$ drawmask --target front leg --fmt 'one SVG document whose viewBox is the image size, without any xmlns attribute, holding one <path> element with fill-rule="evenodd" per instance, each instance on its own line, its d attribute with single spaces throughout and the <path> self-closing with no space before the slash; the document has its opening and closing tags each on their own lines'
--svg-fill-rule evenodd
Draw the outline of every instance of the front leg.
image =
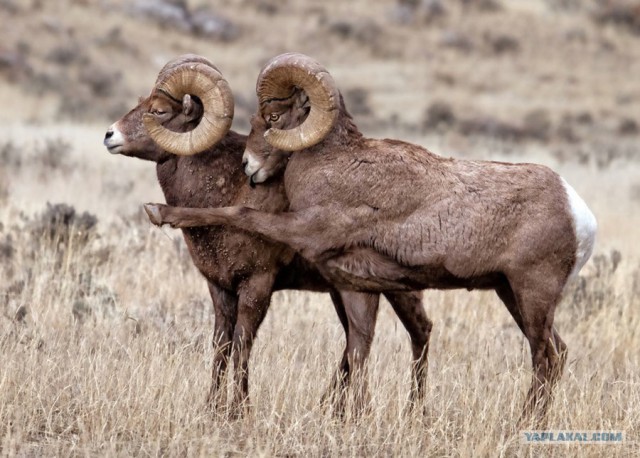
<svg viewBox="0 0 640 458">
<path fill-rule="evenodd" d="M 231 353 L 231 344 L 237 317 L 237 297 L 228 291 L 211 282 L 208 282 L 209 289 L 213 304 L 215 318 L 213 338 L 212 340 L 213 352 L 212 380 L 207 402 L 210 407 L 215 410 L 220 406 L 225 404 L 224 394 L 227 392 L 222 385 L 227 368 Z"/>
<path fill-rule="evenodd" d="M 422 293 L 417 291 L 415 292 L 385 292 L 384 294 L 398 317 L 409 334 L 411 342 L 413 357 L 412 371 L 413 373 L 412 388 L 410 396 L 410 403 L 411 407 L 419 405 L 424 398 L 426 387 L 426 379 L 428 368 L 428 361 L 429 341 L 433 323 L 428 317 L 422 303 Z"/>
<path fill-rule="evenodd" d="M 271 295 L 276 272 L 274 271 L 255 274 L 241 283 L 238 289 L 239 299 L 237 320 L 233 336 L 233 349 L 234 375 L 232 413 L 233 417 L 243 416 L 244 411 L 249 405 L 249 360 L 253 343 L 259 328 L 265 317 L 270 304 Z"/>
<path fill-rule="evenodd" d="M 322 396 L 321 402 L 333 404 L 336 399 L 338 402 L 336 411 L 342 411 L 341 407 L 342 403 L 340 401 L 342 394 L 346 387 L 347 379 L 349 371 L 348 350 L 348 346 L 349 324 L 344 302 L 338 290 L 332 289 L 329 291 L 332 302 L 345 333 L 345 346 L 340 363 L 328 387 Z"/>
</svg>

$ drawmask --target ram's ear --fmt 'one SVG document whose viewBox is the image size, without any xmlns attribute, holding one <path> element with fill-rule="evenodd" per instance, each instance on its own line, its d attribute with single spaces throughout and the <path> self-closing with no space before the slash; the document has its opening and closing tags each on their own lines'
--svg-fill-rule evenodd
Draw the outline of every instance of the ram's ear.
<svg viewBox="0 0 640 458">
<path fill-rule="evenodd" d="M 194 122 L 199 120 L 202 116 L 204 111 L 202 105 L 197 97 L 193 97 L 188 94 L 184 94 L 182 101 L 182 112 L 187 122 Z"/>
<path fill-rule="evenodd" d="M 196 110 L 196 105 L 193 99 L 190 94 L 186 94 L 183 96 L 182 103 L 182 112 L 184 116 L 190 120 L 191 120 L 191 116 L 193 115 Z"/>
<path fill-rule="evenodd" d="M 297 95 L 295 105 L 296 108 L 301 108 L 310 109 L 310 101 L 308 96 L 305 91 L 302 90 L 301 89 Z"/>
</svg>

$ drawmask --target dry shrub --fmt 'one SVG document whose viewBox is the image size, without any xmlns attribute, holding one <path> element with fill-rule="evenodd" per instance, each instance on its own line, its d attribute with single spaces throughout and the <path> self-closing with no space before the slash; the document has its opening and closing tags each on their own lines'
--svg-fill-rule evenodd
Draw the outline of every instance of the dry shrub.
<svg viewBox="0 0 640 458">
<path fill-rule="evenodd" d="M 620 121 L 618 128 L 618 133 L 622 135 L 629 136 L 634 136 L 640 134 L 640 128 L 636 120 L 631 118 L 625 118 Z"/>
<path fill-rule="evenodd" d="M 594 255 L 591 261 L 591 267 L 587 274 L 581 274 L 568 293 L 573 311 L 582 319 L 600 311 L 604 308 L 610 306 L 619 299 L 619 295 L 615 287 L 614 277 L 622 259 L 621 253 L 617 250 L 613 250 L 609 253 L 601 253 Z"/>
<path fill-rule="evenodd" d="M 240 36 L 240 28 L 233 22 L 214 11 L 208 6 L 200 6 L 191 10 L 185 0 L 138 0 L 128 7 L 129 13 L 135 17 L 155 22 L 162 27 L 196 35 L 219 41 L 228 42 L 235 40 Z"/>
<path fill-rule="evenodd" d="M 1 76 L 12 82 L 18 82 L 30 77 L 35 73 L 28 61 L 28 56 L 29 48 L 23 43 L 19 43 L 14 50 L 5 50 L 0 48 L 0 76 Z"/>
<path fill-rule="evenodd" d="M 605 1 L 600 1 L 592 14 L 592 18 L 599 24 L 612 24 L 616 26 L 623 27 L 637 34 L 640 34 L 640 2 L 637 0 L 609 0 Z"/>
<path fill-rule="evenodd" d="M 513 54 L 520 51 L 520 44 L 519 40 L 512 36 L 504 34 L 496 35 L 489 33 L 487 33 L 484 38 L 486 44 L 491 52 L 496 55 Z"/>
<path fill-rule="evenodd" d="M 468 136 L 480 135 L 510 141 L 519 141 L 526 137 L 526 134 L 520 126 L 510 122 L 500 120 L 490 115 L 479 115 L 481 116 L 470 117 L 465 119 L 461 119 L 458 124 L 458 129 L 463 135 Z"/>
<path fill-rule="evenodd" d="M 9 190 L 9 184 L 7 176 L 6 178 L 6 173 L 2 170 L 0 170 L 0 206 L 4 206 L 6 203 L 10 195 Z"/>
<path fill-rule="evenodd" d="M 21 151 L 19 151 L 17 146 L 11 141 L 7 141 L 6 143 L 0 144 L 0 164 L 2 164 L 3 170 L 12 171 L 14 172 L 20 170 L 23 164 L 23 155 Z"/>
<path fill-rule="evenodd" d="M 118 26 L 114 26 L 106 31 L 105 35 L 96 39 L 96 43 L 99 47 L 108 49 L 110 51 L 122 52 L 135 57 L 140 57 L 140 52 L 136 43 L 128 39 L 123 33 L 122 28 Z"/>
<path fill-rule="evenodd" d="M 8 182 L 11 175 L 27 170 L 28 163 L 28 170 L 36 173 L 41 180 L 50 180 L 53 172 L 66 175 L 80 165 L 72 160 L 70 154 L 72 147 L 68 141 L 60 137 L 53 138 L 46 138 L 31 145 L 18 146 L 11 141 L 0 145 L 0 163 L 2 167 L 0 174 L 0 187 L 8 189 Z"/>
<path fill-rule="evenodd" d="M 224 42 L 230 42 L 236 40 L 240 35 L 240 28 L 230 20 L 212 11 L 210 7 L 206 6 L 202 6 L 190 12 L 190 18 L 192 33 L 198 36 Z"/>
<path fill-rule="evenodd" d="M 471 52 L 475 47 L 473 40 L 465 33 L 455 29 L 450 28 L 443 31 L 439 39 L 439 45 L 443 47 L 453 49 L 465 53 Z"/>
<path fill-rule="evenodd" d="M 47 243 L 53 243 L 58 247 L 61 245 L 68 245 L 72 240 L 77 244 L 85 245 L 94 234 L 98 220 L 96 216 L 88 212 L 78 213 L 74 207 L 64 203 L 53 204 L 47 203 L 45 210 L 33 220 L 29 222 L 28 228 L 35 240 L 43 240 Z"/>
<path fill-rule="evenodd" d="M 503 6 L 499 0 L 459 0 L 465 9 L 474 11 L 485 12 L 498 12 L 502 10 Z"/>
<path fill-rule="evenodd" d="M 371 116 L 373 113 L 369 101 L 369 91 L 364 88 L 358 87 L 354 88 L 351 88 L 343 92 L 346 106 L 348 106 L 351 114 L 357 116 Z"/>
<path fill-rule="evenodd" d="M 346 19 L 337 19 L 323 17 L 320 22 L 320 28 L 317 32 L 319 39 L 325 40 L 328 35 L 336 38 L 341 42 L 346 40 L 351 41 L 361 47 L 368 50 L 373 56 L 380 57 L 396 57 L 402 52 L 403 44 L 392 32 L 392 30 L 385 27 L 378 21 L 367 17 L 357 17 Z"/>
<path fill-rule="evenodd" d="M 43 67 L 37 71 L 23 73 L 19 80 L 21 84 L 31 92 L 39 94 L 53 94 L 59 98 L 58 113 L 61 117 L 86 121 L 92 119 L 113 119 L 120 116 L 128 110 L 128 101 L 130 94 L 130 90 L 121 86 L 122 74 L 119 70 L 115 70 L 91 60 L 82 50 L 82 45 L 74 40 L 52 49 L 47 58 L 53 65 Z M 95 39 L 99 45 L 104 42 L 100 39 Z"/>
<path fill-rule="evenodd" d="M 450 104 L 443 101 L 435 101 L 427 108 L 423 118 L 422 125 L 423 131 L 438 130 L 445 128 L 446 130 L 456 124 L 456 117 Z"/>
<path fill-rule="evenodd" d="M 279 0 L 256 0 L 249 2 L 251 6 L 255 7 L 257 11 L 269 15 L 273 15 L 277 14 L 280 10 L 282 6 L 286 6 Z"/>
<path fill-rule="evenodd" d="M 35 153 L 35 159 L 34 163 L 42 167 L 43 175 L 53 171 L 58 171 L 69 172 L 74 165 L 70 160 L 71 143 L 61 138 L 47 138 L 44 142 L 36 146 Z"/>
<path fill-rule="evenodd" d="M 78 323 L 83 323 L 89 318 L 96 319 L 101 316 L 114 313 L 117 295 L 101 281 L 95 281 L 93 270 L 104 263 L 113 247 L 107 245 L 100 248 L 92 248 L 93 242 L 97 240 L 98 218 L 87 212 L 78 212 L 74 207 L 64 203 L 54 204 L 48 203 L 43 211 L 32 217 L 22 216 L 23 224 L 13 226 L 0 239 L 0 257 L 3 267 L 0 271 L 8 285 L 4 290 L 0 290 L 0 305 L 4 306 L 6 315 L 11 315 L 13 310 L 24 307 L 22 321 L 26 313 L 31 307 L 31 299 L 25 299 L 35 294 L 34 286 L 43 278 L 47 279 L 46 291 L 67 304 L 66 313 Z"/>
<path fill-rule="evenodd" d="M 4 263 L 8 263 L 13 259 L 15 252 L 13 241 L 11 234 L 7 234 L 9 235 L 3 236 L 0 240 L 0 262 Z M 2 233 L 2 229 L 0 226 L 0 234 Z"/>
<path fill-rule="evenodd" d="M 12 15 L 15 15 L 21 12 L 21 10 L 16 1 L 17 0 L 0 0 L 0 10 Z"/>
<path fill-rule="evenodd" d="M 380 35 L 384 35 L 384 30 L 378 23 L 370 19 L 365 19 L 354 19 L 350 20 L 346 19 L 336 20 L 328 24 L 328 31 L 340 38 L 346 40 L 352 40 L 361 44 L 371 44 L 378 41 Z"/>
<path fill-rule="evenodd" d="M 90 88 L 92 95 L 101 98 L 109 98 L 116 94 L 123 76 L 119 70 L 111 70 L 106 67 L 94 64 L 92 65 L 83 66 L 79 76 L 79 81 Z"/>
<path fill-rule="evenodd" d="M 537 140 L 544 141 L 548 140 L 551 134 L 552 124 L 549 114 L 546 110 L 536 109 L 526 114 L 523 120 L 523 124 L 522 129 L 524 137 Z"/>
<path fill-rule="evenodd" d="M 87 58 L 81 45 L 73 40 L 69 42 L 63 43 L 55 46 L 50 50 L 46 57 L 47 60 L 57 65 L 65 67 L 74 64 L 81 64 L 86 63 Z"/>
<path fill-rule="evenodd" d="M 445 2 L 438 0 L 398 0 L 392 11 L 391 17 L 397 22 L 404 24 L 427 24 L 432 23 L 444 18 L 447 14 L 447 10 L 444 5 Z"/>
<path fill-rule="evenodd" d="M 189 21 L 188 3 L 184 0 L 137 0 L 130 5 L 130 13 L 134 16 L 155 22 L 161 26 L 187 32 L 191 31 L 191 25 Z"/>
</svg>

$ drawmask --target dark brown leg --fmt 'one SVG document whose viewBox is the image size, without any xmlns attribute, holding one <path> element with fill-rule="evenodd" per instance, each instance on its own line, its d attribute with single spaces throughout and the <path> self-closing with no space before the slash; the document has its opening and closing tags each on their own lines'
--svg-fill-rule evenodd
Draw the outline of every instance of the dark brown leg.
<svg viewBox="0 0 640 458">
<path fill-rule="evenodd" d="M 242 283 L 238 289 L 238 315 L 233 337 L 233 352 L 232 356 L 234 364 L 234 394 L 231 413 L 232 417 L 241 416 L 249 405 L 249 360 L 253 343 L 259 327 L 263 321 L 270 304 L 271 293 L 275 277 L 274 273 L 268 272 L 254 275 Z"/>
<path fill-rule="evenodd" d="M 559 279 L 565 279 L 560 269 L 555 273 L 548 265 L 546 269 L 531 269 L 516 281 L 511 283 L 518 310 L 522 320 L 522 328 L 530 346 L 533 369 L 532 383 L 526 399 L 520 423 L 532 418 L 538 422 L 543 421 L 547 412 L 552 399 L 552 391 L 555 384 L 561 375 L 566 357 L 566 346 L 557 333 L 553 326 L 555 308 L 560 300 L 564 283 Z"/>
<path fill-rule="evenodd" d="M 339 292 L 346 313 L 348 325 L 347 340 L 345 352 L 346 360 L 346 365 L 343 364 L 344 376 L 340 385 L 345 389 L 338 390 L 335 408 L 335 412 L 341 416 L 345 413 L 347 393 L 352 392 L 354 404 L 354 413 L 359 416 L 367 407 L 368 389 L 366 365 L 374 335 L 379 303 L 379 295 L 346 291 Z"/>
<path fill-rule="evenodd" d="M 428 355 L 430 334 L 433 326 L 432 322 L 427 316 L 422 303 L 422 292 L 416 292 L 409 293 L 405 292 L 388 292 L 384 295 L 389 301 L 395 312 L 405 328 L 408 332 L 411 340 L 413 357 L 413 384 L 410 396 L 411 406 L 417 405 L 424 397 L 426 385 L 426 379 L 428 368 Z"/>
<path fill-rule="evenodd" d="M 337 400 L 336 395 L 340 396 L 340 394 L 345 390 L 347 377 L 349 372 L 348 349 L 348 345 L 349 325 L 344 303 L 340 294 L 337 290 L 330 290 L 330 295 L 336 312 L 345 332 L 345 347 L 343 351 L 343 355 L 338 367 L 328 387 L 323 394 L 321 401 L 322 403 L 333 402 Z"/>
<path fill-rule="evenodd" d="M 208 396 L 207 403 L 211 408 L 216 409 L 225 404 L 224 396 L 227 391 L 221 385 L 228 366 L 229 359 L 231 354 L 231 346 L 233 331 L 237 317 L 237 297 L 225 290 L 210 282 L 208 284 L 213 304 L 215 319 L 213 338 L 213 345 L 214 351 L 212 373 L 212 382 Z"/>
<path fill-rule="evenodd" d="M 513 318 L 516 323 L 523 334 L 526 334 L 524 328 L 523 324 L 522 317 L 519 310 L 515 295 L 509 283 L 505 277 L 504 282 L 496 288 L 496 292 L 501 300 L 504 304 Z"/>
</svg>

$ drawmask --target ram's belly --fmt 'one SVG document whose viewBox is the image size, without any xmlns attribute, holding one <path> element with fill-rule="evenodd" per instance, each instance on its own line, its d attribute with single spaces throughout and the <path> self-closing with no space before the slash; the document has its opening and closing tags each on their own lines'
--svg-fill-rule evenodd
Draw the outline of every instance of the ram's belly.
<svg viewBox="0 0 640 458">
<path fill-rule="evenodd" d="M 432 272 L 434 277 L 444 276 L 449 273 L 457 278 L 469 278 L 484 275 L 500 269 L 500 253 L 504 251 L 509 244 L 508 231 L 499 224 L 488 221 L 477 221 L 481 218 L 470 215 L 465 219 L 435 212 L 428 215 L 415 215 L 403 221 L 382 224 L 376 228 L 375 236 L 368 239 L 369 246 L 379 253 L 412 270 L 420 269 L 427 273 Z"/>
<path fill-rule="evenodd" d="M 503 277 L 500 272 L 487 272 L 466 276 L 461 276 L 451 271 L 442 263 L 434 263 L 411 267 L 406 266 L 370 248 L 356 248 L 325 260 L 319 267 L 324 276 L 337 286 L 341 288 L 362 291 L 382 292 L 390 290 L 452 289 L 458 288 L 477 289 L 494 288 Z"/>
</svg>

